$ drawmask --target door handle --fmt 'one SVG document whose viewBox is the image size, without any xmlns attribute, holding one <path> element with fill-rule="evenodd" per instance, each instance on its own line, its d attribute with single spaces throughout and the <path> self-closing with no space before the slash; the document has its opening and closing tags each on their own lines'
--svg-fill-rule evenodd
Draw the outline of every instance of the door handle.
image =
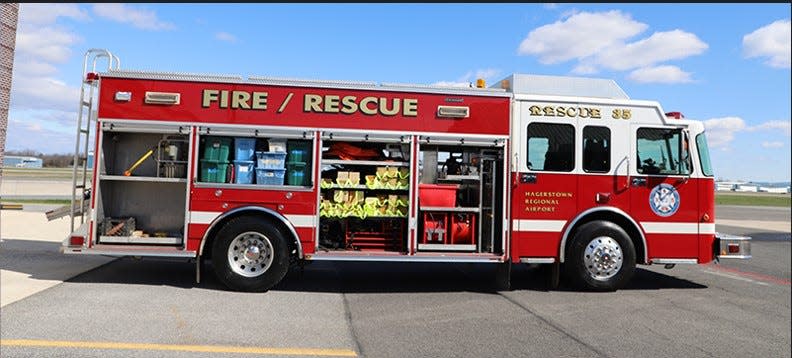
<svg viewBox="0 0 792 358">
<path fill-rule="evenodd" d="M 520 176 L 520 183 L 535 184 L 537 180 L 536 174 L 530 173 L 521 173 Z"/>
<path fill-rule="evenodd" d="M 646 185 L 646 179 L 644 178 L 633 178 L 632 181 L 632 185 L 635 186 L 642 186 Z"/>
</svg>

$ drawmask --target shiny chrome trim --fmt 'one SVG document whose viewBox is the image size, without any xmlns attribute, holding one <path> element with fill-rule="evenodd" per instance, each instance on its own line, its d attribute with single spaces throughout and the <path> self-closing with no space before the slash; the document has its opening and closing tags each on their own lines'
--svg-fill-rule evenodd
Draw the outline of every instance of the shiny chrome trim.
<svg viewBox="0 0 792 358">
<path fill-rule="evenodd" d="M 730 256 L 719 256 L 718 254 L 717 259 L 751 259 L 752 257 L 752 255 L 748 255 Z"/>
<path fill-rule="evenodd" d="M 645 236 L 640 227 L 629 215 L 620 209 L 613 207 L 607 207 L 604 206 L 600 207 L 591 208 L 581 213 L 570 222 L 564 232 L 564 234 L 560 244 L 560 249 L 559 260 L 562 264 L 564 262 L 565 248 L 565 244 L 572 228 L 573 228 L 580 219 L 592 213 L 600 211 L 609 211 L 622 216 L 628 220 L 640 234 L 644 251 L 644 262 L 648 262 L 648 249 Z"/>
<path fill-rule="evenodd" d="M 652 265 L 653 264 L 698 264 L 698 260 L 696 259 L 691 259 L 669 258 L 656 258 L 651 260 Z"/>
<path fill-rule="evenodd" d="M 208 74 L 177 72 L 162 72 L 135 70 L 112 70 L 99 73 L 99 77 L 136 79 L 169 80 L 223 83 L 236 84 L 249 84 L 270 85 L 317 88 L 335 88 L 369 90 L 396 92 L 432 93 L 454 95 L 464 95 L 498 97 L 511 97 L 512 94 L 497 88 L 472 88 L 439 86 L 416 84 L 382 83 L 378 84 L 374 82 L 321 80 L 280 78 L 256 76 L 250 76 L 246 79 L 239 75 L 221 74 Z"/>
<path fill-rule="evenodd" d="M 450 262 L 459 263 L 500 263 L 504 262 L 502 256 L 480 257 L 466 257 L 460 256 L 456 257 L 450 256 L 422 256 L 425 254 L 413 255 L 395 255 L 391 256 L 385 255 L 368 255 L 362 256 L 322 254 L 307 255 L 306 260 L 323 261 L 352 261 L 365 262 L 369 261 L 376 262 Z"/>
<path fill-rule="evenodd" d="M 547 258 L 543 257 L 541 258 L 531 257 L 520 257 L 519 263 L 536 264 L 551 264 L 556 262 L 556 259 L 551 257 L 552 258 Z"/>
<path fill-rule="evenodd" d="M 116 78 L 139 79 L 168 80 L 196 81 L 201 82 L 240 82 L 244 81 L 242 76 L 226 74 L 207 74 L 180 72 L 161 72 L 137 70 L 115 70 L 99 73 L 100 78 L 103 77 Z"/>
<path fill-rule="evenodd" d="M 158 251 L 134 249 L 135 250 L 117 249 L 92 248 L 76 247 L 62 247 L 61 250 L 63 254 L 81 254 L 98 255 L 118 257 L 132 256 L 151 257 L 168 257 L 191 258 L 196 258 L 196 251 L 168 250 L 164 250 Z"/>
<path fill-rule="evenodd" d="M 296 244 L 299 258 L 303 258 L 303 252 L 296 229 L 288 219 L 279 213 L 270 209 L 256 206 L 243 206 L 228 211 L 216 217 L 206 230 L 199 246 L 198 256 L 202 256 L 205 243 L 207 241 L 209 232 L 213 230 L 217 224 L 229 216 L 242 211 L 256 211 L 268 214 L 281 221 L 289 230 L 293 236 Z"/>
</svg>

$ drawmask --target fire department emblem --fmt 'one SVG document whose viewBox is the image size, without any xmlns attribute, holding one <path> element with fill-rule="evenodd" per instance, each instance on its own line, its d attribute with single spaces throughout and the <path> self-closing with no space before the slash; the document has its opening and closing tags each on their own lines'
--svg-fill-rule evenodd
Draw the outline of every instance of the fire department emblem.
<svg viewBox="0 0 792 358">
<path fill-rule="evenodd" d="M 659 216 L 665 217 L 673 215 L 679 207 L 680 201 L 680 196 L 676 189 L 671 185 L 663 183 L 654 187 L 650 193 L 649 198 L 649 203 L 653 212 Z"/>
</svg>

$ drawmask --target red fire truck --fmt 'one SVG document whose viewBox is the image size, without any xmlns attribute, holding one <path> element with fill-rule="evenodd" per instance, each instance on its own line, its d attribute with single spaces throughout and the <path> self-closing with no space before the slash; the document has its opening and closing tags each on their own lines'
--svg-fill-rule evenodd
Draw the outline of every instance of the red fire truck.
<svg viewBox="0 0 792 358">
<path fill-rule="evenodd" d="M 580 288 L 592 290 L 616 290 L 629 281 L 637 264 L 705 264 L 719 258 L 750 258 L 750 238 L 720 235 L 715 232 L 714 181 L 703 125 L 676 112 L 666 113 L 657 102 L 630 99 L 612 80 L 514 74 L 486 89 L 482 80 L 470 88 L 212 75 L 119 70 L 119 59 L 106 50 L 92 49 L 86 52 L 75 155 L 72 232 L 62 245 L 63 253 L 184 258 L 196 261 L 196 280 L 200 279 L 201 261 L 209 259 L 219 280 L 233 290 L 264 291 L 281 281 L 291 266 L 319 260 L 344 261 L 477 263 L 496 264 L 500 285 L 508 287 L 512 264 L 548 264 L 551 284 L 557 284 L 560 271 Z M 88 151 L 96 153 L 93 168 L 85 167 Z M 96 60 L 108 62 L 107 70 L 98 74 Z"/>
</svg>

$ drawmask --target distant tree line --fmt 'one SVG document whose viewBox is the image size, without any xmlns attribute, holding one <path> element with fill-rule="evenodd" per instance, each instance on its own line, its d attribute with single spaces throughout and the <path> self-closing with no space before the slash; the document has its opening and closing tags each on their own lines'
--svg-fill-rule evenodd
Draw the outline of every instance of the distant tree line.
<svg viewBox="0 0 792 358">
<path fill-rule="evenodd" d="M 73 154 L 44 154 L 33 150 L 29 150 L 11 151 L 6 151 L 4 155 L 7 156 L 20 156 L 41 158 L 43 162 L 43 167 L 51 167 L 56 168 L 71 167 L 73 162 Z"/>
</svg>

